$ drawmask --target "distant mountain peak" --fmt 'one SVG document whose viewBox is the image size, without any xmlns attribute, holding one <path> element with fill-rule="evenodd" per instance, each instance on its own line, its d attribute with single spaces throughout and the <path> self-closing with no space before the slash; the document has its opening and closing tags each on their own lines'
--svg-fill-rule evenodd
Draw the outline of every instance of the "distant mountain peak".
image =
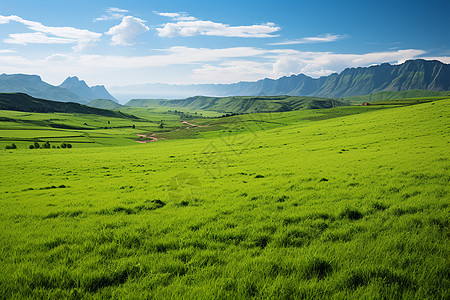
<svg viewBox="0 0 450 300">
<path fill-rule="evenodd" d="M 88 100 L 101 99 L 108 99 L 118 102 L 106 89 L 103 85 L 99 85 L 91 87 L 90 88 L 84 80 L 80 80 L 77 76 L 70 76 L 59 86 L 69 90 L 79 95 Z"/>
<path fill-rule="evenodd" d="M 66 78 L 62 84 L 60 84 L 60 86 L 71 85 L 82 85 L 88 87 L 88 86 L 84 80 L 78 80 L 80 79 L 76 76 L 70 76 Z"/>
<path fill-rule="evenodd" d="M 77 76 L 69 76 L 58 86 L 51 85 L 43 81 L 40 76 L 36 75 L 20 74 L 0 74 L 0 93 L 25 93 L 34 97 L 43 99 L 67 102 L 76 102 L 84 104 L 94 99 L 102 98 L 105 99 L 110 99 L 117 102 L 117 100 L 108 92 L 104 86 L 97 86 L 90 88 L 84 80 L 80 80 Z"/>
</svg>

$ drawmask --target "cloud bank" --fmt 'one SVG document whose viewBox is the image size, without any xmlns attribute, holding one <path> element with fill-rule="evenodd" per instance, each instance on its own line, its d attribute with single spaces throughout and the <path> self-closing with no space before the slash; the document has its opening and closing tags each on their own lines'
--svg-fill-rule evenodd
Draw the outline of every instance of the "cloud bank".
<svg viewBox="0 0 450 300">
<path fill-rule="evenodd" d="M 82 50 L 92 43 L 96 42 L 102 35 L 102 34 L 89 31 L 90 30 L 84 30 L 71 27 L 54 27 L 46 26 L 39 22 L 31 21 L 23 19 L 21 17 L 13 15 L 9 16 L 4 16 L 0 15 L 0 24 L 5 24 L 13 21 L 14 22 L 22 23 L 35 33 L 28 33 L 10 34 L 8 39 L 3 40 L 5 43 L 18 44 L 24 45 L 37 43 L 46 44 L 68 44 L 75 43 L 78 44 L 72 48 L 77 51 Z"/>
<path fill-rule="evenodd" d="M 280 30 L 281 28 L 270 22 L 257 25 L 243 26 L 232 26 L 228 24 L 199 20 L 184 13 L 155 13 L 161 16 L 172 18 L 175 22 L 171 22 L 164 24 L 160 28 L 156 28 L 159 37 L 188 37 L 200 35 L 211 36 L 231 37 L 252 38 L 263 38 L 278 37 L 274 33 Z"/>
<path fill-rule="evenodd" d="M 335 72 L 339 72 L 348 67 L 367 66 L 384 62 L 401 63 L 406 60 L 421 57 L 426 51 L 414 49 L 358 54 L 346 54 L 327 52 L 305 52 L 289 49 L 278 49 L 272 50 L 250 47 L 236 47 L 215 49 L 207 48 L 173 47 L 165 50 L 160 50 L 153 55 L 129 57 L 125 56 L 101 55 L 53 54 L 40 60 L 31 60 L 14 53 L 7 52 L 0 54 L 0 62 L 3 72 L 13 73 L 52 74 L 60 80 L 70 74 L 77 74 L 90 81 L 95 82 L 100 78 L 103 84 L 114 85 L 142 84 L 152 82 L 191 83 L 232 83 L 240 81 L 254 81 L 264 78 L 277 78 L 301 73 L 314 77 L 324 76 Z M 154 72 L 158 70 L 167 70 L 162 73 Z"/>
<path fill-rule="evenodd" d="M 94 19 L 94 21 L 102 21 L 115 20 L 123 18 L 128 11 L 128 10 L 113 7 L 106 9 L 106 15 L 104 15 L 98 18 Z"/>
<path fill-rule="evenodd" d="M 338 35 L 324 34 L 326 35 L 321 35 L 313 37 L 307 37 L 305 38 L 288 41 L 273 43 L 268 44 L 270 45 L 284 45 L 305 44 L 320 43 L 333 42 L 341 39 L 345 37 L 342 35 Z"/>
</svg>

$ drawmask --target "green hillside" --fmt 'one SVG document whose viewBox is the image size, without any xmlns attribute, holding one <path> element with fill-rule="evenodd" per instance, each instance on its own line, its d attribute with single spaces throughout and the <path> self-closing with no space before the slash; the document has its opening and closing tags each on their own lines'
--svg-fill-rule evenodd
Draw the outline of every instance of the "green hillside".
<svg viewBox="0 0 450 300">
<path fill-rule="evenodd" d="M 345 102 L 331 99 L 312 97 L 288 96 L 255 96 L 249 97 L 243 96 L 221 97 L 215 97 L 197 96 L 179 100 L 150 100 L 140 99 L 132 100 L 125 105 L 128 106 L 140 107 L 155 106 L 182 107 L 182 108 L 216 111 L 224 113 L 246 113 L 269 112 L 274 112 L 289 111 L 305 109 L 309 109 L 330 108 L 334 106 L 340 106 L 345 105 Z"/>
<path fill-rule="evenodd" d="M 48 142 L 53 146 L 57 146 L 64 142 L 70 143 L 76 148 L 136 145 L 138 141 L 149 140 L 142 136 L 177 130 L 186 126 L 181 123 L 180 115 L 167 113 L 167 111 L 159 111 L 143 108 L 124 108 L 126 115 L 137 115 L 140 119 L 106 116 L 94 114 L 70 113 L 40 113 L 5 110 L 0 110 L 0 150 L 13 143 L 20 149 L 28 149 L 34 142 L 43 143 Z M 161 129 L 161 121 L 164 121 Z"/>
<path fill-rule="evenodd" d="M 113 110 L 119 110 L 119 109 L 124 107 L 124 106 L 119 104 L 116 102 L 112 100 L 106 99 L 96 99 L 91 101 L 86 105 L 93 107 L 104 109 Z"/>
<path fill-rule="evenodd" d="M 450 91 L 439 91 L 417 90 L 411 90 L 409 91 L 385 91 L 374 93 L 371 95 L 354 96 L 350 97 L 344 97 L 343 99 L 352 103 L 357 104 L 368 102 L 372 101 L 373 102 L 389 100 L 398 99 L 413 98 L 441 96 L 450 96 Z"/>
<path fill-rule="evenodd" d="M 0 151 L 0 179 L 2 212 L 0 216 L 0 295 L 6 299 L 270 299 L 446 299 L 450 293 L 449 261 L 450 253 L 450 164 L 449 149 L 450 99 L 407 106 L 362 106 L 254 114 L 226 118 L 192 120 L 177 128 L 161 129 L 160 134 L 179 135 L 150 143 L 116 147 L 29 150 L 23 147 Z M 12 133 L 13 129 L 24 135 L 23 124 L 2 123 Z M 9 111 L 8 114 L 30 114 L 26 118 L 43 115 Z M 186 139 L 192 131 L 195 138 Z"/>
<path fill-rule="evenodd" d="M 133 99 L 129 101 L 123 106 L 134 107 L 152 107 L 159 106 L 161 101 L 165 101 L 164 100 L 152 99 Z"/>
<path fill-rule="evenodd" d="M 20 93 L 0 93 L 0 110 L 8 110 L 43 113 L 52 113 L 56 112 L 65 113 L 70 113 L 93 114 L 102 116 L 137 119 L 136 117 L 131 115 L 122 113 L 117 111 L 113 111 L 91 107 L 71 102 L 60 102 L 34 98 L 26 94 Z"/>
</svg>

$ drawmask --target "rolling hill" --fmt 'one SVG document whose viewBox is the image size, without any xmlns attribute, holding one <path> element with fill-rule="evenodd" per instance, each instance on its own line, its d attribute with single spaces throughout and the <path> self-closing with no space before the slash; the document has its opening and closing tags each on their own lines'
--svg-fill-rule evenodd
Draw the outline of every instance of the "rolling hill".
<svg viewBox="0 0 450 300">
<path fill-rule="evenodd" d="M 125 107 L 109 99 L 96 99 L 91 101 L 86 105 L 92 107 L 104 109 L 113 110 L 117 110 L 123 107 Z"/>
<path fill-rule="evenodd" d="M 8 110 L 43 113 L 52 113 L 56 112 L 65 113 L 70 113 L 93 114 L 104 116 L 128 118 L 137 119 L 137 117 L 117 111 L 113 111 L 91 107 L 79 104 L 79 103 L 53 101 L 35 98 L 23 93 L 0 93 L 0 110 Z"/>
<path fill-rule="evenodd" d="M 390 91 L 385 91 L 374 93 L 370 95 L 366 95 L 346 97 L 342 98 L 345 100 L 355 104 L 359 104 L 364 102 L 385 101 L 390 100 L 412 98 L 429 97 L 450 96 L 450 91 L 438 91 L 416 90 L 411 90 L 407 91 L 396 91 L 398 92 Z"/>
<path fill-rule="evenodd" d="M 135 99 L 128 102 L 125 106 L 138 107 L 163 106 L 172 107 L 181 107 L 193 109 L 216 111 L 224 113 L 241 113 L 264 112 L 274 112 L 289 111 L 307 109 L 330 108 L 334 106 L 341 106 L 346 104 L 345 102 L 331 99 L 312 97 L 286 96 L 273 96 L 251 97 L 238 96 L 226 97 L 214 97 L 197 96 L 179 100 L 155 100 Z"/>
</svg>

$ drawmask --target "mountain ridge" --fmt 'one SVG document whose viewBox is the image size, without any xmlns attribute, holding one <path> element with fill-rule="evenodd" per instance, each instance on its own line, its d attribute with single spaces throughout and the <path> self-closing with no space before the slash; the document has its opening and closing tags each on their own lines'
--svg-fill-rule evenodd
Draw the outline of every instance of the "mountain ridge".
<svg viewBox="0 0 450 300">
<path fill-rule="evenodd" d="M 40 76 L 36 75 L 18 74 L 0 74 L 0 92 L 5 93 L 25 93 L 37 98 L 42 98 L 66 102 L 75 102 L 83 104 L 87 102 L 83 98 L 68 90 L 67 89 L 51 85 L 43 81 Z"/>
<path fill-rule="evenodd" d="M 414 60 L 408 60 L 401 64 L 393 65 L 387 63 L 366 67 L 346 68 L 340 73 L 335 73 L 317 78 L 313 78 L 303 74 L 284 76 L 277 79 L 267 78 L 251 82 L 245 81 L 229 84 L 207 84 L 185 85 L 156 84 L 138 85 L 123 87 L 110 87 L 115 94 L 126 95 L 127 91 L 135 93 L 131 98 L 147 97 L 161 98 L 170 91 L 172 98 L 184 98 L 196 95 L 215 96 L 221 97 L 230 96 L 256 96 L 265 95 L 269 96 L 278 95 L 325 97 L 330 98 L 337 98 L 364 95 L 382 91 L 396 91 L 417 90 L 446 91 L 450 90 L 450 65 L 436 60 L 429 60 L 418 59 Z"/>
<path fill-rule="evenodd" d="M 45 82 L 39 75 L 17 74 L 0 74 L 0 93 L 24 93 L 37 98 L 65 102 L 74 102 L 82 104 L 87 104 L 89 101 L 100 98 L 105 99 L 109 99 L 117 102 L 117 100 L 108 92 L 104 86 L 97 86 L 89 87 L 84 81 L 80 81 L 77 77 L 68 77 L 60 86 L 55 86 Z"/>
<path fill-rule="evenodd" d="M 89 100 L 102 99 L 108 99 L 113 101 L 118 102 L 106 89 L 103 85 L 99 85 L 91 87 L 88 86 L 84 80 L 81 80 L 76 76 L 68 77 L 64 80 L 65 81 L 58 86 L 64 88 L 65 88 L 74 93 L 84 98 Z"/>
</svg>

